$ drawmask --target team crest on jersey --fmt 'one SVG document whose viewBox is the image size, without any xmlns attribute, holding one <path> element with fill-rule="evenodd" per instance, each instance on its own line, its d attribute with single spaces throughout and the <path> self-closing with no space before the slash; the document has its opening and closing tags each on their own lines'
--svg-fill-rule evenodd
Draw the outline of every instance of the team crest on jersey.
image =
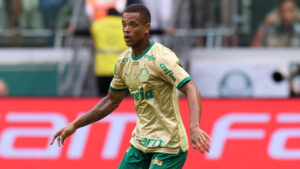
<svg viewBox="0 0 300 169">
<path fill-rule="evenodd" d="M 149 72 L 147 68 L 142 68 L 139 73 L 140 82 L 144 82 L 148 80 L 149 78 Z"/>
</svg>

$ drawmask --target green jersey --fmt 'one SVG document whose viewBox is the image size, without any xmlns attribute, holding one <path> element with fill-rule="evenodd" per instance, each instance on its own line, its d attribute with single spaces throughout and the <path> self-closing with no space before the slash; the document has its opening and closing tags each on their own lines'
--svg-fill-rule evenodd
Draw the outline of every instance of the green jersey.
<svg viewBox="0 0 300 169">
<path fill-rule="evenodd" d="M 173 154 L 177 154 L 181 148 L 184 152 L 188 150 L 188 141 L 186 132 L 180 115 L 178 103 L 178 90 L 187 82 L 191 80 L 191 79 L 187 72 L 183 69 L 180 61 L 172 51 L 160 44 L 153 41 L 146 51 L 138 57 L 134 57 L 131 48 L 122 53 L 116 63 L 114 77 L 111 83 L 110 90 L 117 91 L 129 90 L 134 99 L 138 119 L 130 141 L 131 144 L 138 149 L 144 152 L 157 152 Z"/>
</svg>

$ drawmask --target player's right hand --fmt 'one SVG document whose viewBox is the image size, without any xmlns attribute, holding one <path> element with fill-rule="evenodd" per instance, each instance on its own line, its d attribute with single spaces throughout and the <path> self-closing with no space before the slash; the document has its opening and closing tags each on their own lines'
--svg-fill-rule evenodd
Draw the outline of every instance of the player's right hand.
<svg viewBox="0 0 300 169">
<path fill-rule="evenodd" d="M 55 133 L 52 138 L 50 144 L 51 145 L 53 144 L 56 138 L 57 138 L 57 143 L 59 147 L 64 144 L 65 139 L 76 131 L 76 130 L 75 126 L 71 123 L 66 125 Z"/>
</svg>

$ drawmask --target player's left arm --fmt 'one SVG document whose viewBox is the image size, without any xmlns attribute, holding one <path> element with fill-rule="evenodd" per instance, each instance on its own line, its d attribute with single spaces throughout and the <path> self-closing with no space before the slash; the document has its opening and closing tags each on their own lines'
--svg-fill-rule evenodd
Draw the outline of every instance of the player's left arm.
<svg viewBox="0 0 300 169">
<path fill-rule="evenodd" d="M 192 80 L 189 81 L 180 88 L 180 91 L 184 93 L 187 97 L 189 105 L 190 115 L 190 137 L 192 145 L 193 148 L 202 152 L 200 153 L 204 153 L 204 148 L 208 153 L 210 149 L 210 145 L 208 141 L 209 140 L 211 140 L 210 136 L 199 127 L 201 115 L 201 94 L 200 92 Z"/>
</svg>

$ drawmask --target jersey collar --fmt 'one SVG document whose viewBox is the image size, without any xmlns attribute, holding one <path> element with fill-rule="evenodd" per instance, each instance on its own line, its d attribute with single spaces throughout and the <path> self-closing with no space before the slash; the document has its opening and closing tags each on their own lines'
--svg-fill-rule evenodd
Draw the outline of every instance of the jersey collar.
<svg viewBox="0 0 300 169">
<path fill-rule="evenodd" d="M 131 52 L 131 58 L 134 60 L 138 60 L 144 56 L 151 48 L 155 43 L 153 40 L 150 45 L 146 50 L 145 52 L 144 52 L 140 55 L 138 57 L 134 57 L 133 52 Z"/>
</svg>

